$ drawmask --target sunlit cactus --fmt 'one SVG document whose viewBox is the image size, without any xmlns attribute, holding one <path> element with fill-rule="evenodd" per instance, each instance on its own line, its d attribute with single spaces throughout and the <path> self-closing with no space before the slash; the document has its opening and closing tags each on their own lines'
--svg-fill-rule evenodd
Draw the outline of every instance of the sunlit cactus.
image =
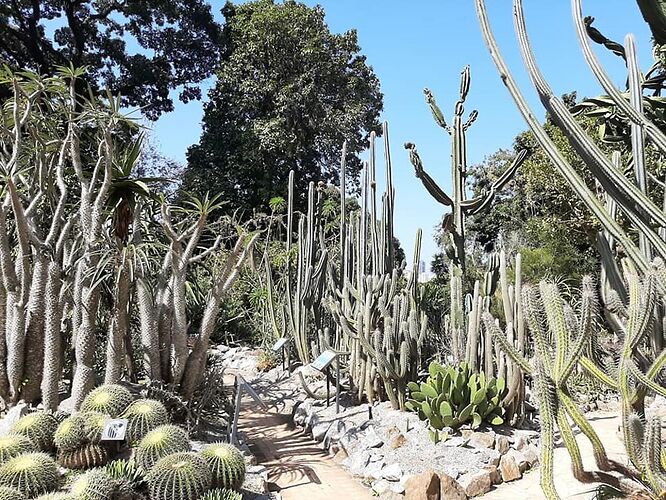
<svg viewBox="0 0 666 500">
<path fill-rule="evenodd" d="M 200 454 L 206 461 L 212 473 L 212 480 L 214 488 L 219 488 L 236 490 L 240 490 L 245 478 L 246 466 L 243 456 L 235 446 L 225 443 L 215 443 L 206 446 L 201 450 Z"/>
<path fill-rule="evenodd" d="M 211 488 L 212 482 L 212 475 L 204 458 L 192 452 L 181 452 L 166 456 L 157 461 L 146 477 L 148 483 L 151 498 L 169 500 L 188 500 L 198 498 Z"/>
</svg>

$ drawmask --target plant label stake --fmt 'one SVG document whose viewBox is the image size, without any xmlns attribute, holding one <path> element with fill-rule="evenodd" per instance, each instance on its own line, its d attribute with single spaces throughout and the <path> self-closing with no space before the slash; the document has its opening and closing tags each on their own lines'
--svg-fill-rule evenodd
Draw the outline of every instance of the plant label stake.
<svg viewBox="0 0 666 500">
<path fill-rule="evenodd" d="M 312 367 L 321 372 L 325 372 L 327 384 L 326 383 L 327 391 L 326 399 L 327 401 L 327 408 L 330 404 L 330 364 L 337 359 L 338 353 L 332 350 L 324 350 L 311 364 Z M 339 377 L 336 383 L 336 414 L 339 409 Z M 337 372 L 339 376 L 339 367 L 338 365 Z"/>
<path fill-rule="evenodd" d="M 282 338 L 278 339 L 272 347 L 272 351 L 276 352 L 280 351 L 282 360 L 283 370 L 284 372 L 286 369 L 286 360 L 285 351 L 288 346 L 289 339 L 285 337 L 280 337 Z"/>
<path fill-rule="evenodd" d="M 116 451 L 119 452 L 121 448 L 122 444 L 125 439 L 128 423 L 128 419 L 110 419 L 105 423 L 100 440 L 102 442 L 111 442 Z"/>
</svg>

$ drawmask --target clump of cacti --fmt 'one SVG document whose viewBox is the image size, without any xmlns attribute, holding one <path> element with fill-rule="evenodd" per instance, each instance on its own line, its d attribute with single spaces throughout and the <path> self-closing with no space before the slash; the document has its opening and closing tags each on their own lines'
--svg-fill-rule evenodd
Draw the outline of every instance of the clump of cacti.
<svg viewBox="0 0 666 500">
<path fill-rule="evenodd" d="M 170 500 L 187 500 L 198 498 L 211 488 L 212 482 L 212 476 L 205 459 L 195 453 L 189 452 L 181 452 L 166 456 L 157 461 L 146 477 L 148 483 L 151 498 Z"/>
<path fill-rule="evenodd" d="M 134 442 L 143 438 L 148 432 L 161 425 L 166 425 L 169 421 L 169 415 L 164 405 L 158 401 L 150 399 L 140 399 L 131 403 L 121 417 L 128 420 L 126 440 L 130 442 Z"/>
<path fill-rule="evenodd" d="M 53 449 L 53 441 L 55 432 L 58 426 L 58 422 L 52 414 L 44 411 L 38 411 L 22 417 L 13 424 L 10 429 L 11 433 L 23 435 L 27 437 L 37 446 L 39 450 L 48 452 Z"/>
<path fill-rule="evenodd" d="M 85 429 L 86 421 L 80 414 L 76 414 L 69 417 L 62 421 L 56 430 L 54 437 L 54 442 L 57 449 L 61 452 L 69 452 L 81 447 L 89 440 Z"/>
<path fill-rule="evenodd" d="M 107 414 L 113 418 L 119 417 L 131 403 L 133 398 L 130 392 L 125 388 L 116 384 L 105 384 L 91 391 L 85 398 L 82 403 L 80 410 L 83 412 L 97 412 Z"/>
<path fill-rule="evenodd" d="M 26 496 L 22 492 L 15 488 L 4 486 L 0 486 L 0 500 L 25 500 Z"/>
<path fill-rule="evenodd" d="M 162 425 L 151 431 L 141 440 L 136 448 L 135 453 L 136 461 L 138 465 L 147 471 L 160 459 L 172 453 L 190 451 L 190 442 L 187 433 L 182 429 L 173 425 Z"/>
<path fill-rule="evenodd" d="M 87 469 L 100 466 L 106 464 L 108 460 L 108 452 L 106 448 L 96 443 L 87 443 L 75 449 L 67 451 L 63 451 L 58 454 L 58 462 L 64 467 L 71 469 Z"/>
<path fill-rule="evenodd" d="M 0 436 L 0 464 L 20 454 L 29 452 L 36 451 L 36 446 L 29 438 L 21 434 L 8 434 L 4 436 Z"/>
<path fill-rule="evenodd" d="M 216 488 L 239 490 L 244 482 L 246 470 L 246 465 L 243 456 L 235 446 L 225 443 L 214 443 L 204 447 L 201 451 L 201 455 L 206 461 L 212 473 L 213 486 Z"/>
<path fill-rule="evenodd" d="M 446 427 L 456 428 L 468 423 L 474 428 L 478 428 L 484 421 L 493 425 L 503 424 L 503 410 L 501 403 L 505 390 L 505 379 L 486 379 L 484 372 L 473 373 L 465 363 L 455 366 L 445 366 L 432 362 L 429 367 L 429 378 L 420 384 L 413 382 L 409 382 L 410 396 L 406 406 L 410 410 L 418 413 L 420 419 L 427 421 L 433 441 L 438 442 L 441 437 L 439 432 Z"/>
<path fill-rule="evenodd" d="M 84 426 L 87 437 L 89 441 L 95 443 L 100 441 L 103 430 L 110 417 L 103 413 L 91 411 L 80 414 L 84 421 Z"/>
<path fill-rule="evenodd" d="M 199 498 L 199 500 L 243 500 L 243 494 L 233 490 L 216 488 L 209 491 Z"/>
<path fill-rule="evenodd" d="M 47 493 L 36 498 L 35 500 L 80 500 L 72 494 L 68 492 L 50 492 L 52 493 Z"/>
<path fill-rule="evenodd" d="M 15 488 L 29 498 L 33 498 L 44 493 L 57 489 L 59 482 L 59 476 L 58 465 L 47 453 L 37 452 L 22 454 L 12 458 L 0 465 L 0 485 Z"/>
<path fill-rule="evenodd" d="M 77 477 L 70 486 L 70 492 L 79 500 L 108 500 L 112 499 L 116 488 L 116 481 L 102 469 L 93 469 Z"/>
</svg>

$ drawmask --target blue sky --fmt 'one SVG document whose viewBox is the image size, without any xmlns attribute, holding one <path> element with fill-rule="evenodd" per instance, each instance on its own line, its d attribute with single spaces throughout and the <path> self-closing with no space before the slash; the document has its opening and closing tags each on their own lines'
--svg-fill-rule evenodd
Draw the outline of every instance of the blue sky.
<svg viewBox="0 0 666 500">
<path fill-rule="evenodd" d="M 416 142 L 428 171 L 450 193 L 449 137 L 435 125 L 423 98 L 422 87 L 430 87 L 448 119 L 457 97 L 460 70 L 467 64 L 471 65 L 472 83 L 466 108 L 479 110 L 479 117 L 468 133 L 469 164 L 477 163 L 500 148 L 510 148 L 514 137 L 526 127 L 497 75 L 482 39 L 472 0 L 415 0 L 408 2 L 393 0 L 305 0 L 308 5 L 323 5 L 330 30 L 337 32 L 357 28 L 361 49 L 379 77 L 384 95 L 384 120 L 389 120 L 396 191 L 396 233 L 410 259 L 416 230 L 420 227 L 424 232 L 422 255 L 427 264 L 437 249 L 433 239 L 434 230 L 445 209 L 432 200 L 416 178 L 402 144 L 406 141 Z M 587 69 L 581 55 L 571 19 L 569 2 L 565 0 L 525 0 L 525 7 L 530 35 L 541 68 L 557 94 L 577 90 L 580 96 L 592 96 L 601 93 L 598 85 Z M 627 0 L 585 0 L 584 13 L 596 17 L 596 26 L 608 37 L 621 42 L 628 32 L 634 33 L 637 38 L 641 65 L 646 70 L 652 63 L 650 35 L 635 2 Z M 187 147 L 199 140 L 203 102 L 185 104 L 177 103 L 175 110 L 152 125 L 155 139 L 163 153 L 184 162 Z M 524 71 L 513 32 L 511 0 L 488 0 L 489 12 L 496 36 L 508 63 L 539 116 L 543 114 Z M 601 48 L 597 51 L 620 87 L 624 85 L 625 73 L 621 60 Z M 216 1 L 211 3 L 218 17 L 223 2 Z"/>
</svg>

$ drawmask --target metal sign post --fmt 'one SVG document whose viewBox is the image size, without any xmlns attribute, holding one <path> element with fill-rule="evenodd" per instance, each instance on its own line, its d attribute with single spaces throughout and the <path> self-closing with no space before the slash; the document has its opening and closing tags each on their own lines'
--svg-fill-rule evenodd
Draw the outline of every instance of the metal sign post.
<svg viewBox="0 0 666 500">
<path fill-rule="evenodd" d="M 236 391 L 234 414 L 229 437 L 229 442 L 232 444 L 238 444 L 237 433 L 242 394 L 244 392 L 251 396 L 253 400 L 259 404 L 264 411 L 268 411 L 268 407 L 245 379 L 240 374 L 236 374 L 234 383 Z"/>
<path fill-rule="evenodd" d="M 321 355 L 311 363 L 311 366 L 321 372 L 325 372 L 326 376 L 327 404 L 327 408 L 330 404 L 330 366 L 333 361 L 336 361 L 336 392 L 335 396 L 336 406 L 336 414 L 339 413 L 340 376 L 340 369 L 338 356 L 341 354 L 331 350 L 327 350 L 319 354 Z"/>
<path fill-rule="evenodd" d="M 286 370 L 286 358 L 289 357 L 284 354 L 288 346 L 289 341 L 286 337 L 282 337 L 278 339 L 272 347 L 272 351 L 276 352 L 280 351 L 282 360 L 283 371 Z"/>
</svg>

